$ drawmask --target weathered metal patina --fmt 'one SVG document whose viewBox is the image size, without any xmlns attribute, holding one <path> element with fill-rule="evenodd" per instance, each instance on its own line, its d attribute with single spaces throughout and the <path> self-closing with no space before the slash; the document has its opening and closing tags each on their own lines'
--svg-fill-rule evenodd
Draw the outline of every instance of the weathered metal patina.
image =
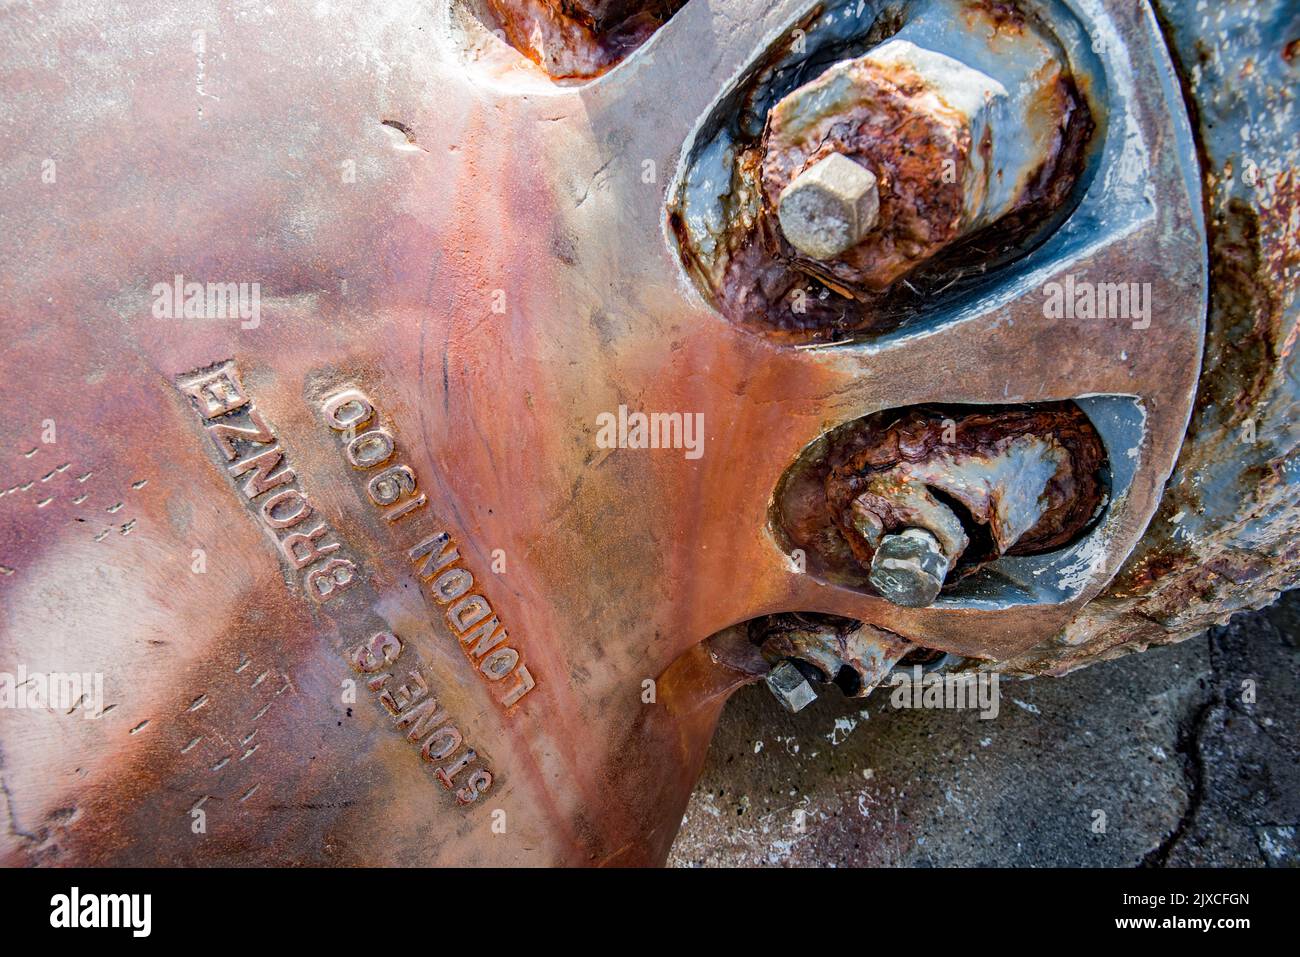
<svg viewBox="0 0 1300 957">
<path fill-rule="evenodd" d="M 1099 139 L 1094 114 L 1107 112 L 1103 103 L 1088 104 L 1104 74 L 1078 20 L 1063 5 L 991 3 L 980 0 L 922 0 L 870 9 L 851 0 L 815 6 L 798 26 L 775 41 L 708 119 L 696 142 L 672 215 L 685 263 L 721 311 L 735 321 L 787 340 L 825 340 L 888 332 L 929 311 L 948 290 L 967 291 L 986 283 L 989 270 L 1016 259 L 1042 240 L 1078 198 L 1076 188 L 1094 169 Z M 873 228 L 832 252 L 806 249 L 779 224 L 787 192 L 834 155 L 846 157 L 872 173 L 881 209 Z"/>
<path fill-rule="evenodd" d="M 879 575 L 881 556 L 907 532 L 942 559 L 933 590 L 1003 555 L 1031 555 L 1054 551 L 1076 541 L 1104 506 L 1105 452 L 1100 437 L 1079 408 L 1069 404 L 1052 407 L 971 412 L 964 410 L 927 409 L 872 417 L 844 433 L 826 461 L 826 518 L 840 533 L 858 563 Z M 919 603 L 929 604 L 936 594 Z"/>
<path fill-rule="evenodd" d="M 648 39 L 682 4 L 685 0 L 484 0 L 486 7 L 485 25 L 506 38 L 509 43 L 557 80 L 581 80 L 598 76 L 614 66 Z"/>
<path fill-rule="evenodd" d="M 821 14 L 799 2 L 686 4 L 622 64 L 586 82 L 558 84 L 459 2 L 342 3 L 253 9 L 186 0 L 163 11 L 84 0 L 0 12 L 4 350 L 0 388 L 0 671 L 101 673 L 104 707 L 86 721 L 91 703 L 0 711 L 0 859 L 7 863 L 650 864 L 664 860 L 720 710 L 731 690 L 812 649 L 882 674 L 906 643 L 996 666 L 1049 671 L 1113 649 L 1118 619 L 1089 609 L 1143 535 L 1182 445 L 1201 355 L 1206 279 L 1198 172 L 1174 74 L 1148 9 L 1116 0 L 1039 4 L 1078 73 L 1096 125 L 1069 201 L 956 278 L 934 276 L 875 339 L 801 348 L 719 313 L 681 236 L 708 244 L 712 204 L 731 214 L 753 200 L 706 188 L 737 156 L 708 152 L 750 81 Z M 1077 401 L 1104 441 L 1116 494 L 1084 538 L 1055 554 L 1001 558 L 925 609 L 900 607 L 873 593 L 865 573 L 795 552 L 777 507 L 800 502 L 836 431 L 885 410 L 945 403 L 986 407 Z M 599 446 L 597 419 L 623 407 L 704 415 L 703 454 Z M 1228 325 L 1211 332 L 1210 369 L 1228 362 L 1264 402 L 1289 355 L 1293 305 L 1280 304 L 1249 341 L 1265 366 L 1232 360 Z M 783 611 L 842 615 L 877 644 L 756 646 L 743 622 Z M 1270 213 L 1229 219 L 1253 277 L 1295 266 L 1270 252 L 1295 220 L 1272 156 L 1255 158 L 1277 200 Z M 1150 316 L 1047 315 L 1044 288 L 1075 281 L 1150 284 Z M 903 28 L 911 6 L 864 3 L 860 21 L 828 7 L 843 43 L 830 61 L 798 66 L 779 86 L 788 91 Z M 1114 585 L 1115 602 L 1165 579 L 1160 537 Z M 1183 463 L 1221 461 L 1200 425 Z M 1276 463 L 1285 409 L 1258 419 Z M 1295 510 L 1279 474 L 1260 508 Z M 1218 530 L 1230 513 L 1206 507 Z"/>
<path fill-rule="evenodd" d="M 1192 637 L 1238 611 L 1263 607 L 1300 582 L 1300 396 L 1296 344 L 1300 310 L 1300 112 L 1297 95 L 1300 72 L 1300 12 L 1286 0 L 1200 6 L 1159 0 L 1155 5 L 1191 107 L 1204 181 L 1204 212 L 1209 231 L 1210 295 L 1204 363 L 1194 411 L 1179 461 L 1148 532 L 1113 584 L 1053 639 L 994 667 L 1016 674 L 1062 674 L 1084 665 Z"/>
</svg>

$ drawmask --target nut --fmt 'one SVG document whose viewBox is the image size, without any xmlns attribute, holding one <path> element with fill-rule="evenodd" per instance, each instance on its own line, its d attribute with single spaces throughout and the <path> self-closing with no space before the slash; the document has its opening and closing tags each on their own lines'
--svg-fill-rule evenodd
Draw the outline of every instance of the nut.
<svg viewBox="0 0 1300 957">
<path fill-rule="evenodd" d="M 811 685 L 797 667 L 789 661 L 782 661 L 769 672 L 765 680 L 768 687 L 787 710 L 793 713 L 798 712 L 815 700 L 817 696 Z"/>
<path fill-rule="evenodd" d="M 844 155 L 835 152 L 815 163 L 796 177 L 781 193 L 777 210 L 782 232 L 788 241 L 803 254 L 819 260 L 831 259 L 856 245 L 878 224 L 879 202 L 876 177 L 872 172 Z"/>
<path fill-rule="evenodd" d="M 859 299 L 884 291 L 952 244 L 1026 206 L 1044 201 L 1044 171 L 1068 188 L 1077 174 L 1057 165 L 1069 137 L 1061 135 L 1083 113 L 1065 84 L 1069 75 L 1055 38 L 1028 18 L 1011 18 L 996 12 L 1011 5 L 965 0 L 928 0 L 925 9 L 888 40 L 858 56 L 832 64 L 819 75 L 787 93 L 771 107 L 763 137 L 761 179 L 765 205 L 776 209 L 785 238 L 804 255 L 796 267 Z M 879 224 L 852 235 L 839 224 L 851 220 L 833 211 L 834 225 L 823 230 L 790 221 L 785 198 L 809 174 L 838 155 L 870 169 L 880 180 Z M 761 233 L 770 255 L 785 254 L 773 229 Z"/>
<path fill-rule="evenodd" d="M 950 564 L 937 539 L 929 532 L 921 529 L 909 528 L 898 534 L 885 535 L 872 558 L 870 582 L 882 596 L 895 604 L 908 607 L 924 607 L 930 605 L 938 595 L 944 583 Z"/>
</svg>

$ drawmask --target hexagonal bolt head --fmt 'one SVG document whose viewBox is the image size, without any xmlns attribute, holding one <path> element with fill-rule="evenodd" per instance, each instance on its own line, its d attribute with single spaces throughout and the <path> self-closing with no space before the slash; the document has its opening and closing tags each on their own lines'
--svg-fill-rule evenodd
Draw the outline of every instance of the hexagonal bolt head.
<svg viewBox="0 0 1300 957">
<path fill-rule="evenodd" d="M 783 661 L 770 670 L 765 679 L 767 686 L 786 709 L 792 713 L 797 712 L 815 700 L 817 696 L 811 685 L 796 666 L 789 661 Z"/>
<path fill-rule="evenodd" d="M 842 154 L 834 153 L 819 161 L 794 178 L 782 192 L 778 204 L 778 217 L 784 237 L 800 252 L 814 259 L 825 260 L 835 257 L 859 243 L 878 224 L 879 202 L 876 177 L 872 172 Z"/>
<path fill-rule="evenodd" d="M 872 557 L 872 564 L 869 580 L 880 594 L 893 603 L 908 607 L 924 607 L 933 603 L 943 586 L 950 564 L 935 537 L 927 531 L 920 529 L 907 529 L 901 533 L 886 535 Z"/>
</svg>

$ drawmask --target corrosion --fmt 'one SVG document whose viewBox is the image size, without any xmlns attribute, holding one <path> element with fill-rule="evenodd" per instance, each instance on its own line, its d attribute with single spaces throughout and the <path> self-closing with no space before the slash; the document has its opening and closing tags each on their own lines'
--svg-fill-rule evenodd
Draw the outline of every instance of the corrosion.
<svg viewBox="0 0 1300 957">
<path fill-rule="evenodd" d="M 964 181 L 974 145 L 966 119 L 953 109 L 927 109 L 921 101 L 929 95 L 930 83 L 910 65 L 855 61 L 844 74 L 855 90 L 855 101 L 849 109 L 822 118 L 809 129 L 792 110 L 773 109 L 765 132 L 761 178 L 763 210 L 759 223 L 762 244 L 774 256 L 850 295 L 883 291 L 922 260 L 929 258 L 957 237 L 963 225 Z M 800 254 L 783 237 L 775 214 L 780 196 L 796 176 L 837 152 L 867 166 L 877 177 L 880 199 L 879 225 L 858 244 L 826 263 Z M 842 77 L 829 71 L 803 89 L 812 100 Z"/>
<path fill-rule="evenodd" d="M 981 26 L 990 32 L 990 41 L 998 35 L 1021 36 L 1029 24 L 1027 16 L 1017 5 L 1006 0 L 969 0 L 963 11 L 963 17 L 967 29 L 972 31 Z"/>
<path fill-rule="evenodd" d="M 742 98 L 731 172 L 726 226 L 713 253 L 696 248 L 679 208 L 669 216 L 685 260 L 726 318 L 783 342 L 837 341 L 849 336 L 879 335 L 932 311 L 939 296 L 957 296 L 1032 250 L 1078 195 L 1098 126 L 1088 99 L 1086 77 L 1075 77 L 1062 57 L 1060 73 L 1041 82 L 1029 104 L 1034 116 L 1057 117 L 1039 163 L 1021 175 L 1015 200 L 994 222 L 974 225 L 963 221 L 962 175 L 976 158 L 987 164 L 993 147 L 987 134 L 974 141 L 960 113 L 938 102 L 923 77 L 904 64 L 856 63 L 849 71 L 858 94 L 852 106 L 788 136 L 779 106 L 762 118 L 761 95 L 792 57 L 791 40 L 773 49 Z M 881 224 L 862 243 L 833 260 L 821 262 L 799 254 L 782 236 L 777 215 L 777 198 L 794 177 L 834 151 L 855 158 L 878 176 Z M 965 27 L 986 38 L 990 45 L 1009 42 L 1031 28 L 1050 38 L 1050 31 L 1012 3 L 964 3 Z M 897 17 L 881 16 L 862 40 L 873 48 L 907 25 Z M 827 82 L 829 72 L 805 84 L 805 90 Z M 756 117 L 762 130 L 752 132 Z"/>
<path fill-rule="evenodd" d="M 898 213 L 902 225 L 882 230 L 891 261 L 902 262 L 906 253 L 921 254 L 903 273 L 891 269 L 889 283 L 879 290 L 849 283 L 838 270 L 797 256 L 780 235 L 775 208 L 762 186 L 762 150 L 756 146 L 739 151 L 735 170 L 736 190 L 765 196 L 751 231 L 745 232 L 745 220 L 739 220 L 715 294 L 718 309 L 731 320 L 791 342 L 828 341 L 854 334 L 880 334 L 898 327 L 932 309 L 937 296 L 961 291 L 1031 251 L 1044 223 L 1066 205 L 1085 168 L 1088 151 L 1096 126 L 1090 109 L 1073 76 L 1062 76 L 1050 89 L 1066 119 L 1051 155 L 1037 169 L 1015 208 L 998 221 L 963 237 L 941 228 L 947 241 L 939 241 L 929 224 L 951 222 L 952 199 L 943 188 L 892 201 L 881 190 L 881 223 Z M 916 136 L 904 140 L 915 149 L 927 150 L 931 141 L 916 124 L 908 124 Z M 673 218 L 674 231 L 689 255 L 689 241 L 679 215 Z M 903 151 L 899 166 L 926 165 Z"/>
<path fill-rule="evenodd" d="M 670 268 L 659 195 L 636 177 L 604 174 L 611 149 L 670 168 L 701 110 L 731 83 L 740 57 L 691 57 L 698 35 L 662 36 L 682 49 L 635 64 L 646 86 L 674 96 L 602 96 L 571 85 L 539 97 L 485 78 L 447 50 L 463 38 L 423 0 L 396 0 L 340 20 L 291 5 L 271 21 L 236 17 L 221 26 L 225 68 L 209 74 L 213 98 L 195 99 L 187 47 L 162 56 L 176 23 L 202 21 L 204 4 L 185 0 L 166 13 L 114 24 L 110 43 L 85 31 L 87 4 L 0 14 L 21 86 L 0 100 L 4 135 L 21 145 L 1 167 L 8 182 L 31 182 L 30 155 L 58 157 L 59 188 L 9 191 L 2 203 L 8 329 L 5 386 L 26 412 L 0 418 L 0 464 L 11 476 L 0 499 L 0 649 L 29 668 L 103 672 L 106 700 L 97 721 L 53 709 L 3 709 L 0 736 L 8 829 L 0 829 L 0 862 L 100 865 L 627 864 L 663 861 L 727 694 L 762 677 L 761 655 L 703 637 L 769 612 L 810 607 L 853 617 L 952 653 L 998 661 L 1056 633 L 1073 609 L 1059 606 L 900 611 L 824 574 L 819 552 L 799 574 L 764 531 L 776 480 L 843 419 L 896 404 L 924 372 L 949 402 L 989 402 L 991 370 L 1053 362 L 1078 326 L 1027 323 L 1040 304 L 1026 300 L 872 357 L 776 349 L 712 315 Z M 365 568 L 365 581 L 321 606 L 304 591 L 175 381 L 232 360 L 324 518 Z M 1091 252 L 1096 270 L 1135 262 L 1136 279 L 1168 280 L 1162 310 L 1180 324 L 1152 328 L 1130 367 L 1151 435 L 1129 492 L 1106 515 L 1115 552 L 1129 547 L 1154 506 L 1147 475 L 1164 475 L 1185 420 L 1190 305 L 1199 301 L 1195 225 L 1171 176 L 1137 172 L 1150 187 L 1155 245 L 1136 232 Z M 410 547 L 442 531 L 458 544 L 467 582 L 492 582 L 498 556 L 509 564 L 490 601 L 526 647 L 537 687 L 507 711 L 408 556 Z M 390 710 L 422 691 L 423 682 L 494 772 L 489 799 L 461 807 L 437 780 Z M 632 398 L 646 410 L 704 409 L 716 426 L 702 463 L 674 451 L 598 450 L 593 420 Z M 376 486 L 342 454 L 320 402 L 339 388 L 361 388 L 381 406 L 402 463 Z M 150 288 L 181 273 L 195 280 L 261 283 L 262 325 L 158 317 Z M 1131 112 L 1156 170 L 1178 170 L 1169 109 L 1151 84 Z M 354 704 L 339 699 L 340 682 L 358 674 L 347 653 L 386 630 L 405 644 L 394 670 L 367 677 Z M 1110 340 L 1080 337 L 1053 384 L 1054 394 L 1090 394 L 1100 384 L 1078 373 Z M 418 478 L 419 509 L 391 523 L 373 500 L 407 466 Z M 1160 49 L 1136 24 L 1120 32 L 1139 76 L 1161 66 Z M 744 55 L 767 40 L 760 4 L 726 21 Z M 337 189 L 339 144 L 365 157 L 357 188 Z M 264 145 L 235 164 L 212 162 L 226 144 L 253 135 Z M 1205 574 L 1250 574 L 1247 563 L 1222 561 Z M 194 811 L 207 814 L 207 836 L 191 832 Z M 196 546 L 206 555 L 206 575 L 189 564 Z M 410 135 L 384 137 L 384 120 Z M 589 197 L 571 188 L 592 175 Z M 511 826 L 493 833 L 498 808 Z"/>
<path fill-rule="evenodd" d="M 849 697 L 867 697 L 897 663 L 918 652 L 928 655 L 932 653 L 885 629 L 845 617 L 813 613 L 783 613 L 754 619 L 746 625 L 750 643 L 761 650 L 762 657 L 772 665 L 784 660 L 794 660 L 811 667 L 815 679 L 823 683 L 834 683 Z"/>
<path fill-rule="evenodd" d="M 487 0 L 488 5 L 510 44 L 556 79 L 580 80 L 595 77 L 609 70 L 646 41 L 683 5 L 684 0 Z"/>
<path fill-rule="evenodd" d="M 942 410 L 911 409 L 868 424 L 849 446 L 834 454 L 825 487 L 830 516 L 858 562 L 867 569 L 881 536 L 917 525 L 916 497 L 924 498 L 931 512 L 951 513 L 962 527 L 936 533 L 950 558 L 960 560 L 957 578 L 1000 556 L 1037 554 L 1060 548 L 1078 537 L 1094 518 L 1104 500 L 1104 448 L 1093 426 L 1079 408 L 1069 404 L 1048 408 L 948 413 Z M 1031 490 L 1035 503 L 1018 502 L 1011 487 L 1024 470 L 1020 463 L 1026 451 L 1042 456 L 1051 472 L 1039 491 Z M 980 477 L 980 483 L 966 481 L 968 476 Z M 864 521 L 875 529 L 864 534 Z"/>
</svg>

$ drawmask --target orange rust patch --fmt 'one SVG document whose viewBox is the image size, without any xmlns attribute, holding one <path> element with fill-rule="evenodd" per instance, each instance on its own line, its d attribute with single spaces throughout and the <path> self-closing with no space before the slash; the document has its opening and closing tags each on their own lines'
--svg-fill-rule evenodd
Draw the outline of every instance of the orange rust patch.
<svg viewBox="0 0 1300 957">
<path fill-rule="evenodd" d="M 683 5 L 684 0 L 653 0 L 643 3 L 632 0 L 486 0 L 510 44 L 556 79 L 587 79 L 606 72 L 643 43 Z"/>
</svg>

